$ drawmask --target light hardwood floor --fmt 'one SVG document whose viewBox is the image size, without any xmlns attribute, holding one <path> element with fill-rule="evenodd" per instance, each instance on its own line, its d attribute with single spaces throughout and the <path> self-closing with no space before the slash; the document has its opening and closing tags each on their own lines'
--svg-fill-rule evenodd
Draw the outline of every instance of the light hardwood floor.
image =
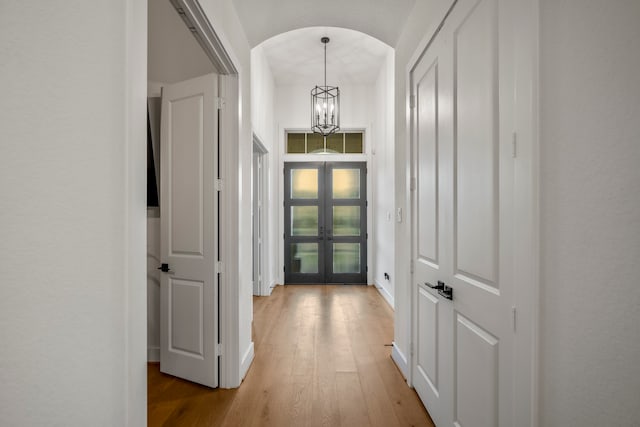
<svg viewBox="0 0 640 427">
<path fill-rule="evenodd" d="M 372 286 L 303 285 L 299 286 L 277 286 L 271 297 L 254 297 L 254 339 L 256 357 L 242 385 L 235 390 L 209 389 L 160 373 L 158 364 L 150 364 L 148 370 L 148 418 L 150 426 L 337 426 L 354 427 L 377 426 L 434 426 L 414 391 L 409 388 L 390 357 L 390 345 L 393 335 L 393 312 Z"/>
</svg>

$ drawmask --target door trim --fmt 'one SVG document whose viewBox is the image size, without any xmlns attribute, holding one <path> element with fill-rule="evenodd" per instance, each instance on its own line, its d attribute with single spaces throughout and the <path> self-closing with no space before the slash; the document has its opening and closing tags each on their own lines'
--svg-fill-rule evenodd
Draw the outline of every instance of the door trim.
<svg viewBox="0 0 640 427">
<path fill-rule="evenodd" d="M 265 248 L 269 248 L 270 239 L 268 226 L 270 217 L 270 210 L 268 205 L 266 196 L 269 192 L 268 184 L 269 180 L 269 153 L 264 145 L 258 136 L 254 131 L 253 136 L 253 154 L 258 153 L 261 159 L 261 167 L 260 171 L 259 184 L 261 188 L 262 215 L 260 221 L 260 227 L 262 231 L 261 236 L 262 240 L 261 245 L 263 249 L 261 252 L 261 256 L 259 261 L 262 278 L 259 291 L 259 296 L 269 296 L 271 293 L 271 287 L 267 280 L 270 276 L 268 269 L 269 266 Z"/>
</svg>

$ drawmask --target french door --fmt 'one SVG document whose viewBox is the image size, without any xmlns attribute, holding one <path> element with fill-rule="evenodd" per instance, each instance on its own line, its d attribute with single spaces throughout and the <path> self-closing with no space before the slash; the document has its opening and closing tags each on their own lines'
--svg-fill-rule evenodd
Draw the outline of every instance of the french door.
<svg viewBox="0 0 640 427">
<path fill-rule="evenodd" d="M 366 164 L 362 162 L 287 162 L 285 166 L 284 210 L 285 230 L 285 284 L 321 283 L 367 284 L 367 231 Z"/>
</svg>

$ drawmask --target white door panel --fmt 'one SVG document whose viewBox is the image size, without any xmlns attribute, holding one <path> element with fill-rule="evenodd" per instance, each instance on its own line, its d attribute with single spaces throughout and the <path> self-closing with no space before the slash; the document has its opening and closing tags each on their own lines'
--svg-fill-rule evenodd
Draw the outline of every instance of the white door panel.
<svg viewBox="0 0 640 427">
<path fill-rule="evenodd" d="M 417 178 L 418 204 L 417 208 L 420 215 L 416 218 L 419 237 L 417 248 L 417 253 L 421 260 L 432 263 L 434 267 L 438 265 L 438 160 L 438 96 L 437 90 L 438 76 L 438 65 L 435 60 L 417 83 L 417 100 L 419 112 L 418 120 L 417 139 L 418 146 L 416 151 L 417 159 L 421 167 L 418 171 Z"/>
<path fill-rule="evenodd" d="M 437 426 L 482 427 L 513 426 L 512 395 L 514 336 L 511 320 L 513 301 L 513 273 L 511 254 L 513 250 L 513 159 L 510 152 L 513 106 L 512 69 L 513 51 L 503 47 L 512 36 L 508 16 L 508 6 L 495 0 L 459 0 L 441 30 L 411 73 L 412 94 L 417 98 L 412 113 L 412 172 L 417 184 L 412 194 L 414 283 L 414 333 L 413 384 Z M 453 288 L 452 301 L 443 295 L 440 283 Z"/>
<path fill-rule="evenodd" d="M 215 183 L 217 176 L 217 110 L 215 104 L 217 93 L 217 76 L 212 74 L 163 87 L 161 153 L 162 168 L 161 185 L 161 261 L 171 269 L 161 275 L 161 371 L 185 379 L 212 387 L 218 386 L 218 358 L 216 354 L 218 339 L 218 305 L 216 263 L 218 259 L 217 248 L 217 201 Z"/>
<path fill-rule="evenodd" d="M 418 343 L 416 358 L 416 362 L 418 370 L 418 374 L 423 376 L 435 395 L 439 395 L 438 388 L 438 329 L 439 299 L 431 294 L 425 287 L 421 285 L 418 290 L 418 315 L 417 332 L 421 339 Z"/>
<path fill-rule="evenodd" d="M 498 426 L 498 384 L 499 364 L 498 339 L 488 332 L 465 317 L 458 313 L 456 317 L 456 358 L 455 411 L 454 418 L 456 426 L 465 427 L 489 427 Z"/>
<path fill-rule="evenodd" d="M 181 280 L 176 280 L 169 276 L 168 308 L 169 320 L 168 322 L 169 330 L 168 336 L 169 340 L 168 346 L 170 351 L 200 358 L 204 358 L 203 343 L 204 339 L 203 316 L 203 308 L 204 302 L 203 297 L 204 283 L 200 282 Z"/>
<path fill-rule="evenodd" d="M 495 1 L 483 0 L 476 5 L 454 31 L 454 53 L 455 132 L 454 155 L 456 176 L 454 192 L 456 196 L 454 210 L 456 225 L 455 254 L 456 272 L 476 279 L 490 286 L 496 286 L 497 280 L 497 189 L 497 133 L 495 129 L 498 121 L 497 106 L 497 73 L 496 60 L 497 56 L 495 39 L 496 23 L 494 19 Z"/>
</svg>

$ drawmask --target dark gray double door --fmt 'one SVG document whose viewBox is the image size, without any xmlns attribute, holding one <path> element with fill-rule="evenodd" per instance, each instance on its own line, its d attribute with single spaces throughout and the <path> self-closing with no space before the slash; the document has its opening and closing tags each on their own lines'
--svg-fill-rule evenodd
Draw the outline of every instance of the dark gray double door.
<svg viewBox="0 0 640 427">
<path fill-rule="evenodd" d="M 366 189 L 366 162 L 287 162 L 285 166 L 284 176 L 285 246 L 285 284 L 324 283 L 367 284 L 367 212 Z"/>
</svg>

